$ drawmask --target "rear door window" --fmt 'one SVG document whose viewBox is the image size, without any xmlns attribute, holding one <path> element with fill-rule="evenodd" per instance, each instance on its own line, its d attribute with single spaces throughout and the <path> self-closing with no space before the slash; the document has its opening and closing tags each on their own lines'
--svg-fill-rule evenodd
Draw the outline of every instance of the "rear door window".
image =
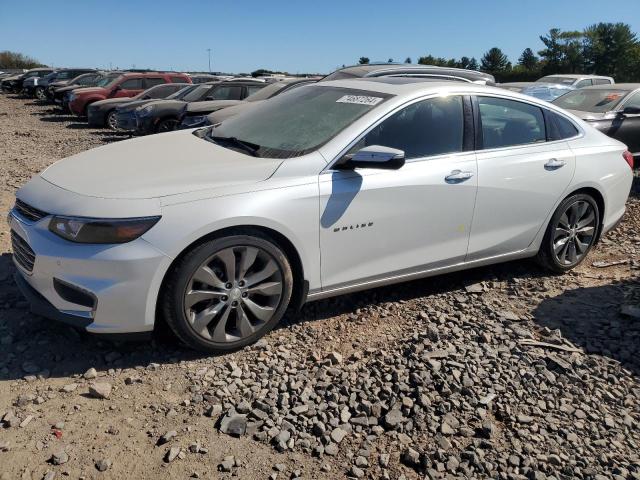
<svg viewBox="0 0 640 480">
<path fill-rule="evenodd" d="M 124 81 L 120 84 L 120 87 L 124 90 L 139 90 L 143 89 L 143 82 L 142 78 L 137 78 L 133 79 L 129 79 Z"/>
<path fill-rule="evenodd" d="M 640 108 L 640 92 L 638 92 L 634 94 L 624 103 L 623 107 L 629 107 Z"/>
<path fill-rule="evenodd" d="M 217 88 L 211 93 L 207 96 L 206 100 L 241 100 L 243 93 L 243 86 L 221 86 Z"/>
<path fill-rule="evenodd" d="M 587 87 L 593 85 L 593 83 L 591 79 L 584 79 L 575 84 L 576 88 L 582 88 Z"/>
<path fill-rule="evenodd" d="M 536 106 L 514 100 L 492 97 L 478 97 L 477 101 L 479 109 L 482 135 L 482 144 L 484 149 L 490 149 L 546 142 L 545 124 L 542 109 Z"/>
<path fill-rule="evenodd" d="M 167 83 L 163 77 L 146 77 L 144 80 L 145 87 L 143 88 L 148 88 L 166 83 Z"/>
</svg>

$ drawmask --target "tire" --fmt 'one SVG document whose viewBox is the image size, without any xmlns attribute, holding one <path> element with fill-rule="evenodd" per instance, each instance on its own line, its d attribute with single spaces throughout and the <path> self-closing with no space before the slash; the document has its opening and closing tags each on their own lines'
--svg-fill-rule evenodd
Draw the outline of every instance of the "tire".
<svg viewBox="0 0 640 480">
<path fill-rule="evenodd" d="M 588 194 L 574 194 L 562 201 L 554 213 L 549 223 L 539 251 L 536 258 L 539 264 L 555 273 L 564 273 L 578 266 L 587 256 L 597 239 L 600 228 L 600 214 L 597 202 Z"/>
<path fill-rule="evenodd" d="M 117 110 L 113 109 L 109 111 L 105 117 L 105 120 L 106 126 L 112 130 L 118 130 L 117 123 L 116 111 Z"/>
<path fill-rule="evenodd" d="M 47 99 L 47 97 L 45 89 L 42 87 L 37 87 L 35 90 L 34 94 L 35 98 L 41 101 L 46 101 Z"/>
<path fill-rule="evenodd" d="M 157 124 L 155 129 L 155 133 L 161 133 L 173 131 L 178 127 L 179 123 L 178 119 L 172 118 L 168 118 L 162 120 Z"/>
<path fill-rule="evenodd" d="M 191 248 L 170 270 L 161 293 L 160 304 L 166 323 L 180 340 L 191 348 L 211 353 L 219 353 L 233 351 L 255 342 L 275 327 L 283 316 L 290 302 L 293 289 L 293 275 L 288 259 L 276 242 L 258 232 L 248 232 L 251 234 L 238 234 L 205 241 Z"/>
</svg>

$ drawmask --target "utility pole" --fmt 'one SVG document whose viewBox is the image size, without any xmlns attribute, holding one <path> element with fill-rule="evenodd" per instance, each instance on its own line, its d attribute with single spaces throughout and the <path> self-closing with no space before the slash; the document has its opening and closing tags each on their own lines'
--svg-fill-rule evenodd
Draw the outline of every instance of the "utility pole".
<svg viewBox="0 0 640 480">
<path fill-rule="evenodd" d="M 208 55 L 208 65 L 209 73 L 211 73 L 211 48 L 209 48 L 207 49 Z"/>
</svg>

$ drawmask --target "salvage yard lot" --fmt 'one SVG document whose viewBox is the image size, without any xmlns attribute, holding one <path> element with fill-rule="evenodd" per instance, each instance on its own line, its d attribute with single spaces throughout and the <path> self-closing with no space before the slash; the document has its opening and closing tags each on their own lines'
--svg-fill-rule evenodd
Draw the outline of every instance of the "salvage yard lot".
<svg viewBox="0 0 640 480">
<path fill-rule="evenodd" d="M 640 320 L 620 313 L 640 304 L 640 195 L 633 193 L 622 225 L 605 237 L 582 266 L 563 276 L 551 276 L 526 260 L 340 297 L 307 305 L 300 315 L 287 315 L 282 326 L 252 347 L 230 355 L 206 357 L 181 348 L 170 337 L 139 344 L 114 345 L 30 315 L 13 282 L 8 226 L 0 228 L 0 417 L 0 478 L 42 478 L 48 471 L 71 478 L 215 478 L 236 475 L 240 478 L 341 478 L 345 477 L 438 478 L 448 474 L 471 477 L 554 478 L 640 478 Z M 10 210 L 15 190 L 53 161 L 109 142 L 126 140 L 126 136 L 113 131 L 89 129 L 71 116 L 55 116 L 50 107 L 12 94 L 0 96 L 0 211 Z M 231 418 L 244 434 L 237 438 L 221 433 Z M 88 388 L 97 381 L 109 398 L 98 398 Z"/>
</svg>

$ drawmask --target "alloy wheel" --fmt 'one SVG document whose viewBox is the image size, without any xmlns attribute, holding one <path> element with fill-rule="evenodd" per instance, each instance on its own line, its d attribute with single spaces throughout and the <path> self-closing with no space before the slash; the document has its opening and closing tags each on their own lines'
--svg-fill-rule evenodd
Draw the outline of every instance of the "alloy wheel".
<svg viewBox="0 0 640 480">
<path fill-rule="evenodd" d="M 113 130 L 118 130 L 116 113 L 117 112 L 113 111 L 107 115 L 107 124 L 109 128 Z"/>
<path fill-rule="evenodd" d="M 239 341 L 259 331 L 275 314 L 284 292 L 283 274 L 276 260 L 268 253 L 260 248 L 251 246 L 235 246 L 220 250 L 202 263 L 188 281 L 184 295 L 183 306 L 185 315 L 193 330 L 201 337 L 217 343 L 227 343 Z"/>
<path fill-rule="evenodd" d="M 559 218 L 554 230 L 553 239 L 553 251 L 557 261 L 564 266 L 570 266 L 575 265 L 583 259 L 592 245 L 596 237 L 597 218 L 595 208 L 588 202 L 583 200 L 579 200 L 565 207 L 565 210 Z"/>
<path fill-rule="evenodd" d="M 168 119 L 163 121 L 159 124 L 157 129 L 158 133 L 168 132 L 173 131 L 178 127 L 179 123 L 177 120 L 173 119 Z"/>
<path fill-rule="evenodd" d="M 46 93 L 44 89 L 42 88 L 37 88 L 35 92 L 35 95 L 37 99 L 43 101 L 47 99 Z"/>
</svg>

